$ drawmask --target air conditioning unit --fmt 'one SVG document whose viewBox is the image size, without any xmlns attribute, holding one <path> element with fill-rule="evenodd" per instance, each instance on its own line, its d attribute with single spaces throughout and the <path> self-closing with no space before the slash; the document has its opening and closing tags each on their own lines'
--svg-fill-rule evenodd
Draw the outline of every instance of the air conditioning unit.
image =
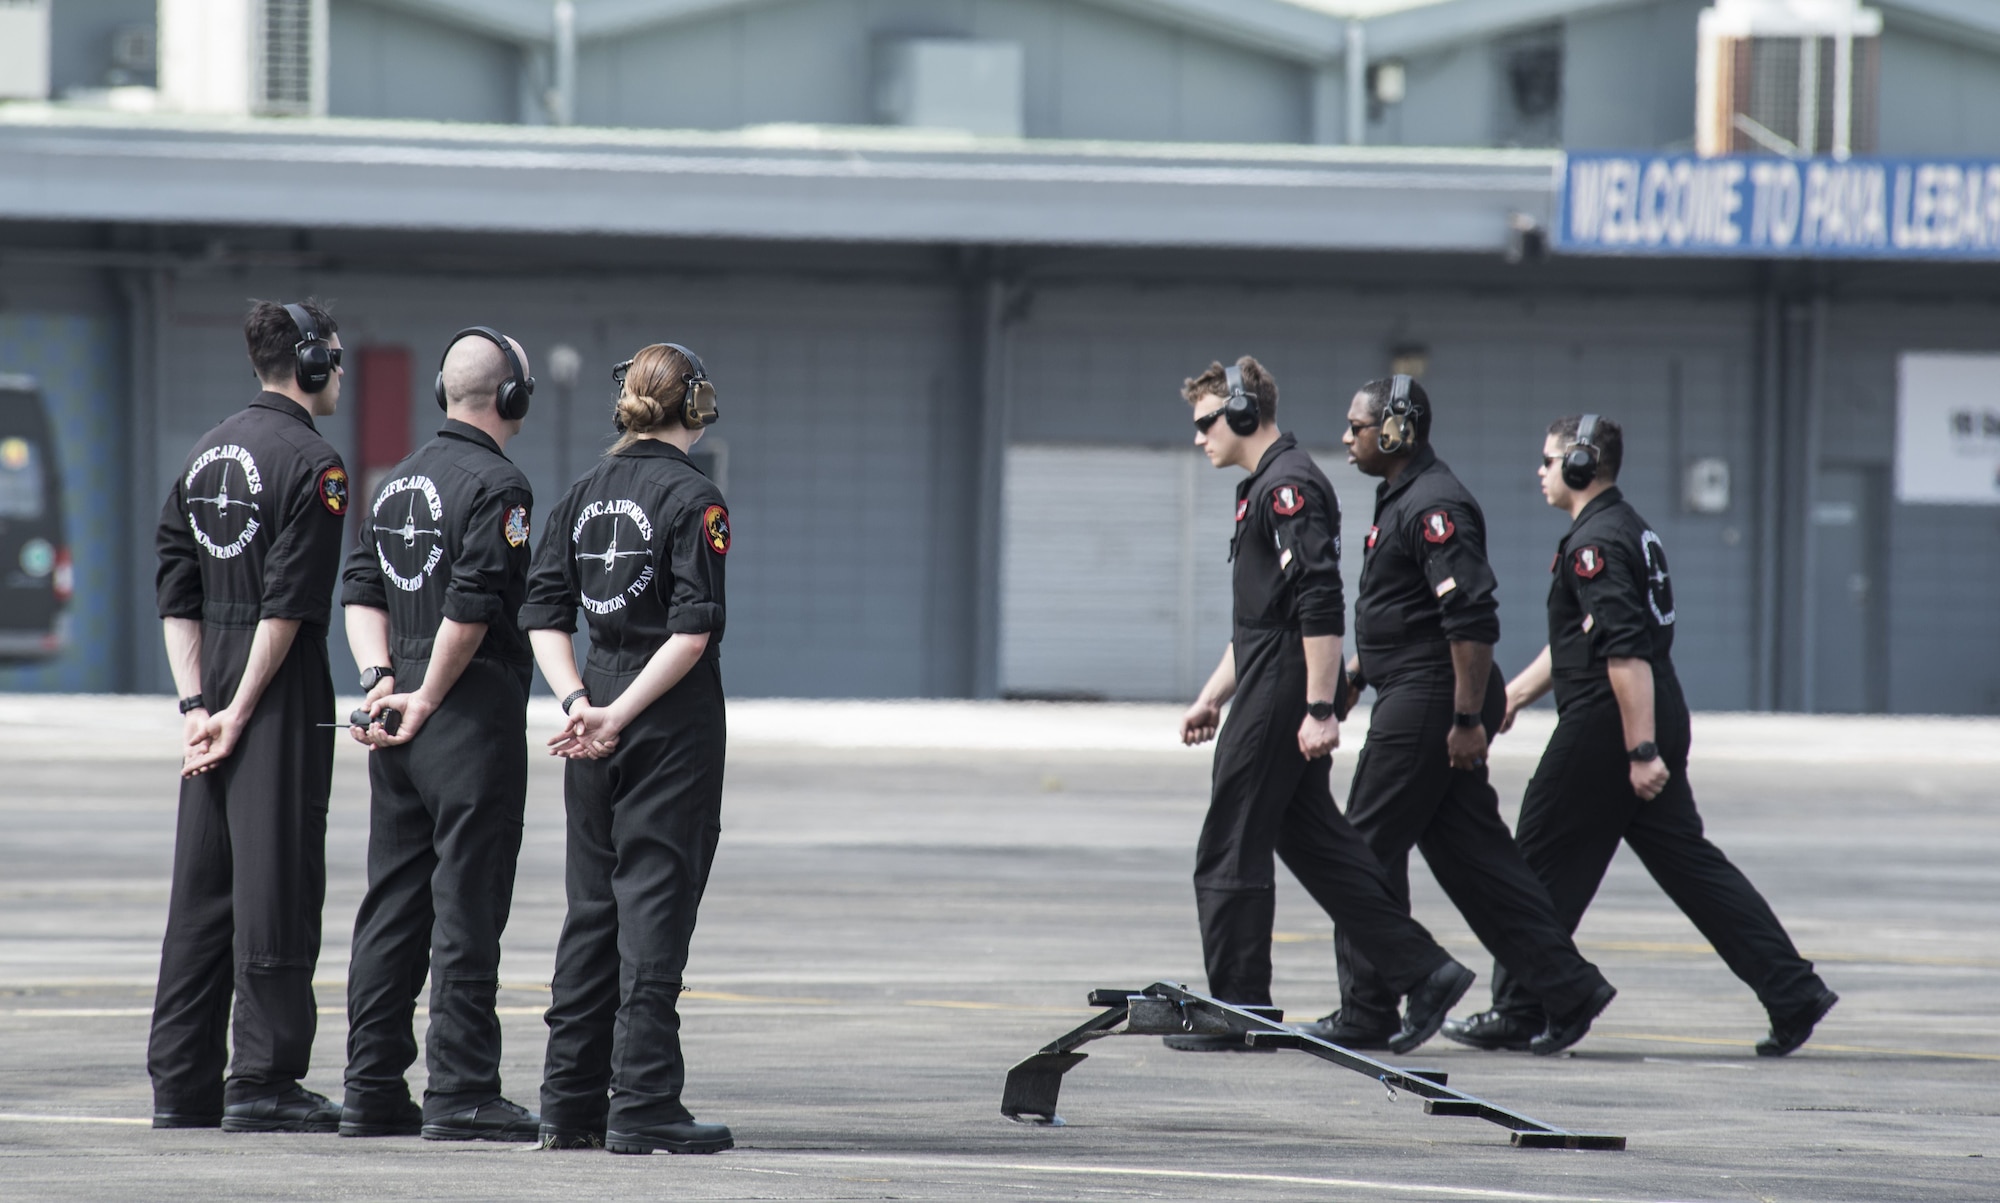
<svg viewBox="0 0 2000 1203">
<path fill-rule="evenodd" d="M 1853 0 L 1720 0 L 1700 14 L 1697 93 L 1697 148 L 1701 154 L 1769 153 L 1793 156 L 1831 155 L 1836 158 L 1873 151 L 1876 142 L 1881 14 Z"/>
<path fill-rule="evenodd" d="M 47 99 L 50 87 L 50 0 L 0 0 L 0 99 Z"/>
<path fill-rule="evenodd" d="M 158 0 L 159 81 L 163 107 L 186 112 L 249 115 L 323 115 L 326 110 L 328 0 Z"/>
</svg>

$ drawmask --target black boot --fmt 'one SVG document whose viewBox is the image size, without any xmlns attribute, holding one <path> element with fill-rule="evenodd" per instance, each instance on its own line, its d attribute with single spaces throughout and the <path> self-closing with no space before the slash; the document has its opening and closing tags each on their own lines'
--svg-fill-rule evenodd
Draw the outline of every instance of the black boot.
<svg viewBox="0 0 2000 1203">
<path fill-rule="evenodd" d="M 1444 1023 L 1451 1008 L 1464 996 L 1476 979 L 1476 973 L 1454 960 L 1448 959 L 1407 996 L 1402 1029 L 1388 1042 L 1390 1050 L 1399 1054 L 1408 1053 L 1435 1036 Z"/>
<path fill-rule="evenodd" d="M 501 1097 L 477 1107 L 425 1120 L 420 1133 L 426 1140 L 475 1140 L 522 1143 L 538 1141 L 539 1116 Z"/>
<path fill-rule="evenodd" d="M 1816 1026 L 1839 1000 L 1837 994 L 1828 990 L 1812 1003 L 1782 1020 L 1773 1016 L 1770 1034 L 1756 1045 L 1757 1056 L 1778 1057 L 1787 1055 L 1801 1047 L 1811 1036 Z"/>
<path fill-rule="evenodd" d="M 1369 1023 L 1346 1019 L 1346 1011 L 1337 1011 L 1316 1021 L 1293 1025 L 1300 1032 L 1342 1047 L 1355 1050 L 1386 1050 L 1397 1033 L 1397 1026 L 1393 1019 L 1385 1023 Z"/>
<path fill-rule="evenodd" d="M 420 1105 L 406 1098 L 372 1105 L 349 1102 L 343 1105 L 339 1125 L 339 1134 L 344 1137 L 411 1137 L 419 1135 L 423 1125 L 423 1115 Z"/>
<path fill-rule="evenodd" d="M 1531 1041 L 1530 1052 L 1539 1056 L 1554 1055 L 1574 1045 L 1587 1033 L 1591 1025 L 1616 996 L 1616 989 L 1605 982 L 1599 986 L 1584 1005 L 1563 1016 L 1552 1016 L 1546 1030 Z"/>
<path fill-rule="evenodd" d="M 1528 1051 L 1533 1040 L 1545 1030 L 1547 1022 L 1539 1017 L 1525 1018 L 1490 1009 L 1467 1018 L 1448 1020 L 1440 1031 L 1446 1038 L 1463 1045 L 1487 1051 Z"/>
<path fill-rule="evenodd" d="M 689 1120 L 637 1129 L 627 1132 L 607 1130 L 603 1143 L 609 1152 L 623 1154 L 649 1154 L 655 1151 L 685 1154 L 702 1154 L 719 1152 L 733 1147 L 733 1137 L 729 1127 L 719 1124 L 705 1124 Z"/>
<path fill-rule="evenodd" d="M 294 1084 L 288 1091 L 261 1099 L 226 1106 L 221 1121 L 222 1131 L 237 1133 L 332 1133 L 337 1132 L 342 1115 L 342 1108 L 324 1096 Z"/>
</svg>

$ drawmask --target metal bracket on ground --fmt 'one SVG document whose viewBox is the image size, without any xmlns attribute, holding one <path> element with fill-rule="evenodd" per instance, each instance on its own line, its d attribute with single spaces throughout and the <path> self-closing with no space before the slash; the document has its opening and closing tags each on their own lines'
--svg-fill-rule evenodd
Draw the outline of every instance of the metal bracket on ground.
<svg viewBox="0 0 2000 1203">
<path fill-rule="evenodd" d="M 1445 1072 L 1425 1069 L 1401 1069 L 1281 1024 L 1282 1013 L 1273 1008 L 1235 1006 L 1191 991 L 1179 984 L 1160 982 L 1136 991 L 1101 989 L 1090 992 L 1088 1003 L 1105 1011 L 1053 1041 L 1009 1070 L 1000 1111 L 1008 1118 L 1024 1123 L 1061 1126 L 1056 1107 L 1063 1075 L 1088 1056 L 1073 1050 L 1086 1043 L 1110 1035 L 1195 1035 L 1240 1036 L 1249 1047 L 1299 1050 L 1423 1099 L 1426 1115 L 1480 1118 L 1511 1130 L 1514 1147 L 1613 1150 L 1625 1150 L 1625 1136 L 1568 1131 L 1448 1087 Z"/>
</svg>

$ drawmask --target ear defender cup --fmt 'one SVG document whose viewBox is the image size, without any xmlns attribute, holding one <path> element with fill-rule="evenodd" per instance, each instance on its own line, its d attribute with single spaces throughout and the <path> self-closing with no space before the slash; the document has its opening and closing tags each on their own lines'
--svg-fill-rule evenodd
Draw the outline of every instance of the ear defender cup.
<svg viewBox="0 0 2000 1203">
<path fill-rule="evenodd" d="M 1245 391 L 1240 369 L 1233 364 L 1225 368 L 1225 378 L 1229 392 L 1224 411 L 1224 419 L 1230 430 L 1240 436 L 1247 436 L 1255 433 L 1260 423 L 1257 404 Z"/>
<path fill-rule="evenodd" d="M 1415 419 L 1423 410 L 1410 396 L 1411 377 L 1402 373 L 1392 376 L 1390 396 L 1384 407 L 1384 416 L 1378 435 L 1378 448 L 1386 454 L 1396 454 L 1405 451 L 1413 444 L 1415 435 Z"/>
<path fill-rule="evenodd" d="M 1560 471 L 1562 480 L 1570 489 L 1581 490 L 1589 487 L 1597 476 L 1599 464 L 1598 451 L 1593 441 L 1598 416 L 1587 413 L 1581 417 L 1574 445 L 1563 454 Z"/>
<path fill-rule="evenodd" d="M 331 350 L 308 311 L 296 303 L 283 306 L 300 334 L 300 340 L 295 346 L 295 360 L 294 375 L 295 383 L 306 393 L 315 394 L 324 390 L 331 379 L 333 369 Z"/>
<path fill-rule="evenodd" d="M 720 421 L 714 386 L 706 374 L 704 365 L 698 355 L 682 345 L 669 342 L 663 345 L 682 354 L 690 366 L 690 373 L 683 378 L 684 394 L 680 417 L 684 426 L 691 429 L 701 429 Z"/>
<path fill-rule="evenodd" d="M 512 346 L 503 335 L 489 327 L 475 326 L 460 330 L 448 340 L 434 384 L 434 394 L 440 410 L 447 408 L 447 397 L 443 373 L 443 361 L 457 342 L 469 336 L 481 337 L 497 346 L 507 361 L 511 377 L 499 385 L 495 392 L 496 413 L 504 420 L 521 420 L 529 411 L 535 386 L 535 380 L 524 373 L 523 367 Z"/>
</svg>

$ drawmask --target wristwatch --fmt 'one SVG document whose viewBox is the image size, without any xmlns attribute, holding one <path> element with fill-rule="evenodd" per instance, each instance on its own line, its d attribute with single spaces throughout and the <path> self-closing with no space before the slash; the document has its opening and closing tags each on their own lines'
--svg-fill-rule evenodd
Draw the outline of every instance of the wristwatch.
<svg viewBox="0 0 2000 1203">
<path fill-rule="evenodd" d="M 394 677 L 394 668 L 387 666 L 377 666 L 364 669 L 360 675 L 359 681 L 360 687 L 364 690 L 372 690 L 384 677 Z"/>
<path fill-rule="evenodd" d="M 1317 721 L 1325 721 L 1335 716 L 1335 703 L 1331 701 L 1313 701 L 1308 703 L 1307 711 L 1310 717 Z"/>
<path fill-rule="evenodd" d="M 587 689 L 577 689 L 562 699 L 561 706 L 564 715 L 570 714 L 572 705 L 579 699 L 587 699 L 588 695 Z"/>
<path fill-rule="evenodd" d="M 1658 759 L 1659 753 L 1656 743 L 1650 740 L 1643 742 L 1628 751 L 1629 760 L 1635 763 L 1648 763 Z"/>
<path fill-rule="evenodd" d="M 197 693 L 180 699 L 178 704 L 180 714 L 185 715 L 197 709 L 207 709 L 203 694 Z"/>
<path fill-rule="evenodd" d="M 1475 713 L 1455 712 L 1453 716 L 1453 723 L 1455 727 L 1468 729 L 1477 728 L 1482 726 L 1481 714 Z"/>
</svg>

